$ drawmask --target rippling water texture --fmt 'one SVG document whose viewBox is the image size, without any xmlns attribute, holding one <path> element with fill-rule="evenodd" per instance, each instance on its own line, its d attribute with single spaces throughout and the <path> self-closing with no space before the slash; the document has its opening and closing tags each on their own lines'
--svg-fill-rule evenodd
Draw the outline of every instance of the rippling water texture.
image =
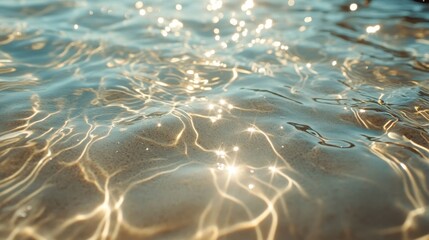
<svg viewBox="0 0 429 240">
<path fill-rule="evenodd" d="M 288 0 L 120 1 L 92 1 L 2 0 L 0 4 L 0 239 L 342 239 L 429 239 L 429 5 L 411 1 L 374 0 L 369 5 L 345 0 L 319 1 Z"/>
</svg>

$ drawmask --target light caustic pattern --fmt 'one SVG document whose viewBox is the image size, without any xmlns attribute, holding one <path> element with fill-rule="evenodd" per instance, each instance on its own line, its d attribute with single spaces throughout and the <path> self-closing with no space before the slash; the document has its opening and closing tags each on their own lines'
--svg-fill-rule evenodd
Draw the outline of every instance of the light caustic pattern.
<svg viewBox="0 0 429 240">
<path fill-rule="evenodd" d="M 0 239 L 403 239 L 429 238 L 429 196 L 427 176 L 429 172 L 429 138 L 428 41 L 427 8 L 425 4 L 378 1 L 367 4 L 362 1 L 236 1 L 209 0 L 205 1 L 172 1 L 161 4 L 157 1 L 40 1 L 36 3 L 8 1 L 0 3 L 0 109 Z"/>
</svg>

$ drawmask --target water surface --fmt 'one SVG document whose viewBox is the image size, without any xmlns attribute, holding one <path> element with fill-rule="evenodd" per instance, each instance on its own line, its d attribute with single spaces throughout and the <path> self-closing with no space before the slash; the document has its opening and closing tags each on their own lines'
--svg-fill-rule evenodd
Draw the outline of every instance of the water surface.
<svg viewBox="0 0 429 240">
<path fill-rule="evenodd" d="M 370 5 L 344 0 L 322 1 L 279 0 L 131 1 L 89 1 L 8 0 L 0 2 L 0 235 L 2 239 L 423 239 L 429 237 L 429 133 L 429 5 L 410 1 L 374 0 Z"/>
</svg>

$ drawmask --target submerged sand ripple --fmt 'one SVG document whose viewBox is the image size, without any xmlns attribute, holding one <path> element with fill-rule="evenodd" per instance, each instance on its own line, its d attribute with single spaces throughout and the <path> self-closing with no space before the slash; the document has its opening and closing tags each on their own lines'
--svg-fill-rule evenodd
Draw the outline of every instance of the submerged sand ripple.
<svg viewBox="0 0 429 240">
<path fill-rule="evenodd" d="M 98 128 L 88 123 L 86 135 L 73 134 L 72 130 L 66 131 L 67 127 L 50 135 L 49 141 L 27 138 L 18 140 L 33 148 L 13 148 L 5 154 L 4 169 L 9 168 L 2 181 L 2 221 L 15 230 L 8 234 L 17 238 L 28 236 L 50 236 L 54 238 L 152 238 L 157 239 L 194 238 L 201 239 L 225 237 L 229 239 L 284 237 L 295 239 L 372 238 L 388 239 L 401 236 L 418 237 L 425 233 L 428 193 L 421 190 L 428 184 L 423 172 L 428 165 L 421 161 L 427 154 L 424 147 L 410 151 L 389 150 L 399 146 L 384 140 L 374 141 L 369 149 L 365 143 L 348 138 L 335 140 L 353 142 L 353 147 L 340 148 L 320 143 L 320 139 L 328 138 L 313 130 L 299 128 L 286 120 L 295 117 L 285 117 L 284 124 L 278 125 L 268 119 L 259 120 L 258 116 L 269 113 L 281 117 L 276 97 L 255 95 L 243 101 L 232 97 L 227 102 L 234 102 L 234 107 L 225 112 L 222 118 L 213 122 L 209 115 L 212 110 L 202 107 L 205 103 L 191 103 L 187 108 L 195 111 L 186 113 L 179 107 L 168 114 L 137 120 L 130 124 Z M 342 119 L 354 119 L 352 111 L 340 118 L 333 114 L 325 114 L 314 108 L 304 108 L 297 105 L 287 105 L 288 112 L 300 107 L 300 114 L 321 116 L 326 124 L 319 124 L 317 131 L 325 132 L 328 128 L 351 129 L 362 126 L 357 122 Z M 424 135 L 406 131 L 410 144 L 417 144 Z M 18 159 L 29 159 L 19 167 L 13 165 L 17 154 L 24 154 Z M 367 122 L 383 121 L 365 114 Z M 402 135 L 399 126 L 398 131 L 385 137 Z M 26 131 L 40 131 L 45 129 L 32 130 L 30 126 Z M 378 126 L 373 131 L 380 131 Z"/>
</svg>

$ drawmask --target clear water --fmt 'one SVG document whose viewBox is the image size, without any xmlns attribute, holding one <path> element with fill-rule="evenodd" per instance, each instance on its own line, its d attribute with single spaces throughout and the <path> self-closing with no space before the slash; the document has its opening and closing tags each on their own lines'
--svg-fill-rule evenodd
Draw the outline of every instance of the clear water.
<svg viewBox="0 0 429 240">
<path fill-rule="evenodd" d="M 285 0 L 226 1 L 216 0 L 192 1 L 91 1 L 3 0 L 0 5 L 0 235 L 2 239 L 410 239 L 429 237 L 429 132 L 429 5 L 410 1 L 373 0 L 370 5 L 344 0 L 321 1 Z"/>
</svg>

